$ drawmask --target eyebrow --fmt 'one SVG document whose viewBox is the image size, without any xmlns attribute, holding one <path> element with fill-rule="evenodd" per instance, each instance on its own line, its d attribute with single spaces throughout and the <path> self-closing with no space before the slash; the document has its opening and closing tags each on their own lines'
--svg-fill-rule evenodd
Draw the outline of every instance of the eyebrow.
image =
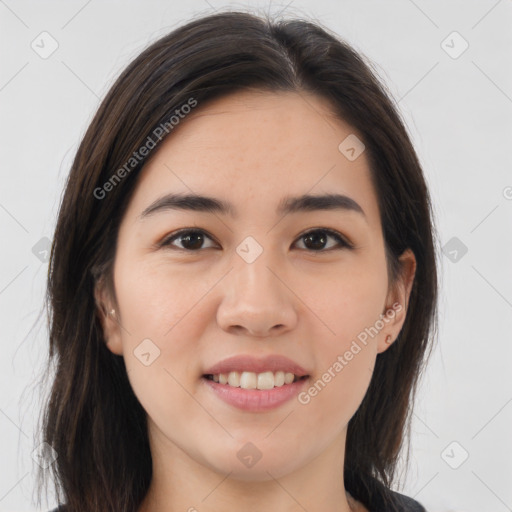
<svg viewBox="0 0 512 512">
<path fill-rule="evenodd" d="M 184 210 L 229 215 L 235 219 L 238 215 L 236 210 L 232 204 L 223 200 L 216 198 L 194 194 L 186 194 L 170 193 L 156 200 L 151 204 L 140 214 L 139 219 L 142 220 L 157 213 L 172 210 Z M 297 197 L 287 196 L 280 201 L 277 210 L 277 215 L 285 215 L 290 213 L 307 212 L 322 210 L 337 210 L 352 211 L 361 214 L 366 220 L 366 216 L 361 206 L 353 199 L 345 195 L 337 194 L 309 195 L 305 194 Z"/>
</svg>

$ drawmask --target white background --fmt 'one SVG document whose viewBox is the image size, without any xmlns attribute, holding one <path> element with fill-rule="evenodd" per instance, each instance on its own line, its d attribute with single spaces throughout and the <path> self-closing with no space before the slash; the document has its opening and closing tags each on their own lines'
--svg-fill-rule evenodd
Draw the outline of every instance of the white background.
<svg viewBox="0 0 512 512">
<path fill-rule="evenodd" d="M 275 13 L 285 8 L 286 16 L 307 16 L 328 26 L 373 61 L 401 108 L 430 184 L 442 247 L 454 236 L 469 249 L 454 262 L 439 249 L 441 266 L 440 327 L 438 345 L 421 385 L 413 422 L 412 461 L 401 491 L 423 503 L 430 512 L 512 511 L 512 378 L 511 374 L 512 338 L 512 173 L 511 169 L 512 81 L 512 0 L 453 1 L 294 1 L 290 3 L 251 2 L 251 8 Z M 0 252 L 0 314 L 1 328 L 0 391 L 0 512 L 34 511 L 34 430 L 39 408 L 39 391 L 34 385 L 48 351 L 44 315 L 32 330 L 43 303 L 47 264 L 32 252 L 35 245 L 44 258 L 44 237 L 51 239 L 62 188 L 77 146 L 98 105 L 117 75 L 146 45 L 196 15 L 232 8 L 246 9 L 246 4 L 217 1 L 86 1 L 48 2 L 0 0 L 0 224 L 3 243 Z M 44 60 L 31 47 L 31 43 L 42 45 L 40 33 L 46 30 L 58 44 L 57 50 Z M 455 59 L 464 42 L 451 32 L 457 31 L 470 47 Z"/>
</svg>

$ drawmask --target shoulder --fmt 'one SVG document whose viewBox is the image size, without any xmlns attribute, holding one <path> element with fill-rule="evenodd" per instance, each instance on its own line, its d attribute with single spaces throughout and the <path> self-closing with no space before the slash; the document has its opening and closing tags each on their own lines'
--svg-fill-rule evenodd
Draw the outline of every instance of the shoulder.
<svg viewBox="0 0 512 512">
<path fill-rule="evenodd" d="M 350 479 L 347 483 L 349 484 L 347 490 L 351 496 L 361 503 L 365 508 L 367 512 L 426 512 L 426 509 L 417 501 L 412 498 L 391 489 L 375 478 L 370 476 L 363 478 L 358 475 L 352 474 Z"/>
<path fill-rule="evenodd" d="M 364 512 L 427 512 L 425 508 L 418 502 L 412 498 L 390 490 L 388 488 L 387 496 L 375 496 L 371 499 L 362 500 L 359 502 L 354 503 L 354 510 Z"/>
<path fill-rule="evenodd" d="M 417 501 L 412 498 L 394 491 L 390 490 L 390 494 L 392 495 L 397 506 L 400 512 L 426 512 L 426 509 Z"/>
</svg>

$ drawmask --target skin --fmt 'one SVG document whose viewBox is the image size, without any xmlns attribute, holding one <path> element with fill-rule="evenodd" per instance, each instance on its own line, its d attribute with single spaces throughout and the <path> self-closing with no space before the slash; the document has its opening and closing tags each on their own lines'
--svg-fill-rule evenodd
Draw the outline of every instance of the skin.
<svg viewBox="0 0 512 512">
<path fill-rule="evenodd" d="M 124 357 L 131 385 L 148 416 L 148 428 L 153 461 L 153 481 L 139 512 L 273 510 L 285 511 L 322 510 L 328 512 L 367 510 L 344 490 L 343 471 L 347 425 L 366 393 L 378 353 L 385 351 L 396 338 L 402 327 L 416 266 L 414 255 L 408 250 L 402 255 L 403 273 L 395 284 L 388 280 L 379 211 L 365 152 L 351 162 L 337 149 L 341 141 L 357 131 L 332 115 L 325 100 L 310 94 L 243 91 L 196 108 L 174 130 L 145 166 L 120 227 L 114 270 L 115 300 L 101 284 L 95 289 L 98 302 L 116 314 L 103 316 L 104 334 L 111 352 Z M 203 383 L 201 376 L 212 364 L 236 354 L 283 354 L 302 365 L 310 375 L 310 384 L 316 382 L 351 345 L 359 333 L 376 322 L 395 302 L 402 306 L 385 325 L 321 391 L 305 405 L 293 399 L 275 409 L 260 413 L 242 411 L 223 402 Z M 212 196 L 232 203 L 239 216 L 167 209 L 140 220 L 139 215 L 156 199 L 171 191 Z M 339 210 L 291 213 L 279 218 L 275 208 L 284 195 L 335 193 L 348 195 L 363 208 L 365 216 L 353 211 Z M 303 237 L 314 228 L 332 228 L 348 239 L 356 248 L 339 247 L 335 239 L 328 237 L 323 245 Z M 176 238 L 167 248 L 155 245 L 181 228 L 204 229 L 203 243 Z M 252 236 L 264 250 L 252 264 L 247 263 L 235 250 L 247 236 Z M 147 367 L 133 353 L 142 340 L 150 338 L 161 354 Z M 247 442 L 253 442 L 263 457 L 249 469 L 236 456 Z"/>
</svg>

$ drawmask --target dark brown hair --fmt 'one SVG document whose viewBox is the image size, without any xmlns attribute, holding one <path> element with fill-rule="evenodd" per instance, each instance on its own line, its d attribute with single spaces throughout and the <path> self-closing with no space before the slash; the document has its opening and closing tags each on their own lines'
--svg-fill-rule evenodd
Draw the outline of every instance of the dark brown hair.
<svg viewBox="0 0 512 512">
<path fill-rule="evenodd" d="M 86 132 L 75 156 L 61 203 L 51 251 L 47 292 L 49 331 L 48 372 L 55 370 L 49 398 L 42 415 L 41 440 L 51 445 L 58 457 L 50 466 L 59 503 L 67 503 L 69 512 L 136 511 L 147 491 L 153 474 L 146 425 L 146 413 L 132 391 L 122 356 L 113 355 L 105 345 L 93 291 L 96 281 L 105 278 L 114 297 L 112 274 L 118 228 L 147 157 L 140 159 L 110 188 L 107 197 L 98 198 L 94 191 L 104 186 L 147 140 L 183 105 L 195 98 L 198 109 L 209 101 L 242 89 L 311 92 L 329 101 L 333 114 L 351 125 L 363 138 L 380 209 L 390 281 L 396 278 L 400 269 L 398 258 L 406 248 L 412 249 L 418 263 L 404 325 L 397 339 L 388 350 L 378 356 L 369 389 L 348 426 L 345 461 L 345 487 L 363 504 L 394 482 L 399 454 L 409 433 L 413 398 L 437 328 L 437 278 L 434 228 L 431 203 L 420 164 L 397 109 L 373 70 L 355 50 L 317 23 L 301 20 L 273 20 L 242 12 L 225 12 L 194 19 L 153 43 L 128 65 L 106 95 Z M 49 475 L 41 470 L 38 477 L 45 482 Z M 166 138 L 155 140 L 157 147 Z"/>
</svg>

